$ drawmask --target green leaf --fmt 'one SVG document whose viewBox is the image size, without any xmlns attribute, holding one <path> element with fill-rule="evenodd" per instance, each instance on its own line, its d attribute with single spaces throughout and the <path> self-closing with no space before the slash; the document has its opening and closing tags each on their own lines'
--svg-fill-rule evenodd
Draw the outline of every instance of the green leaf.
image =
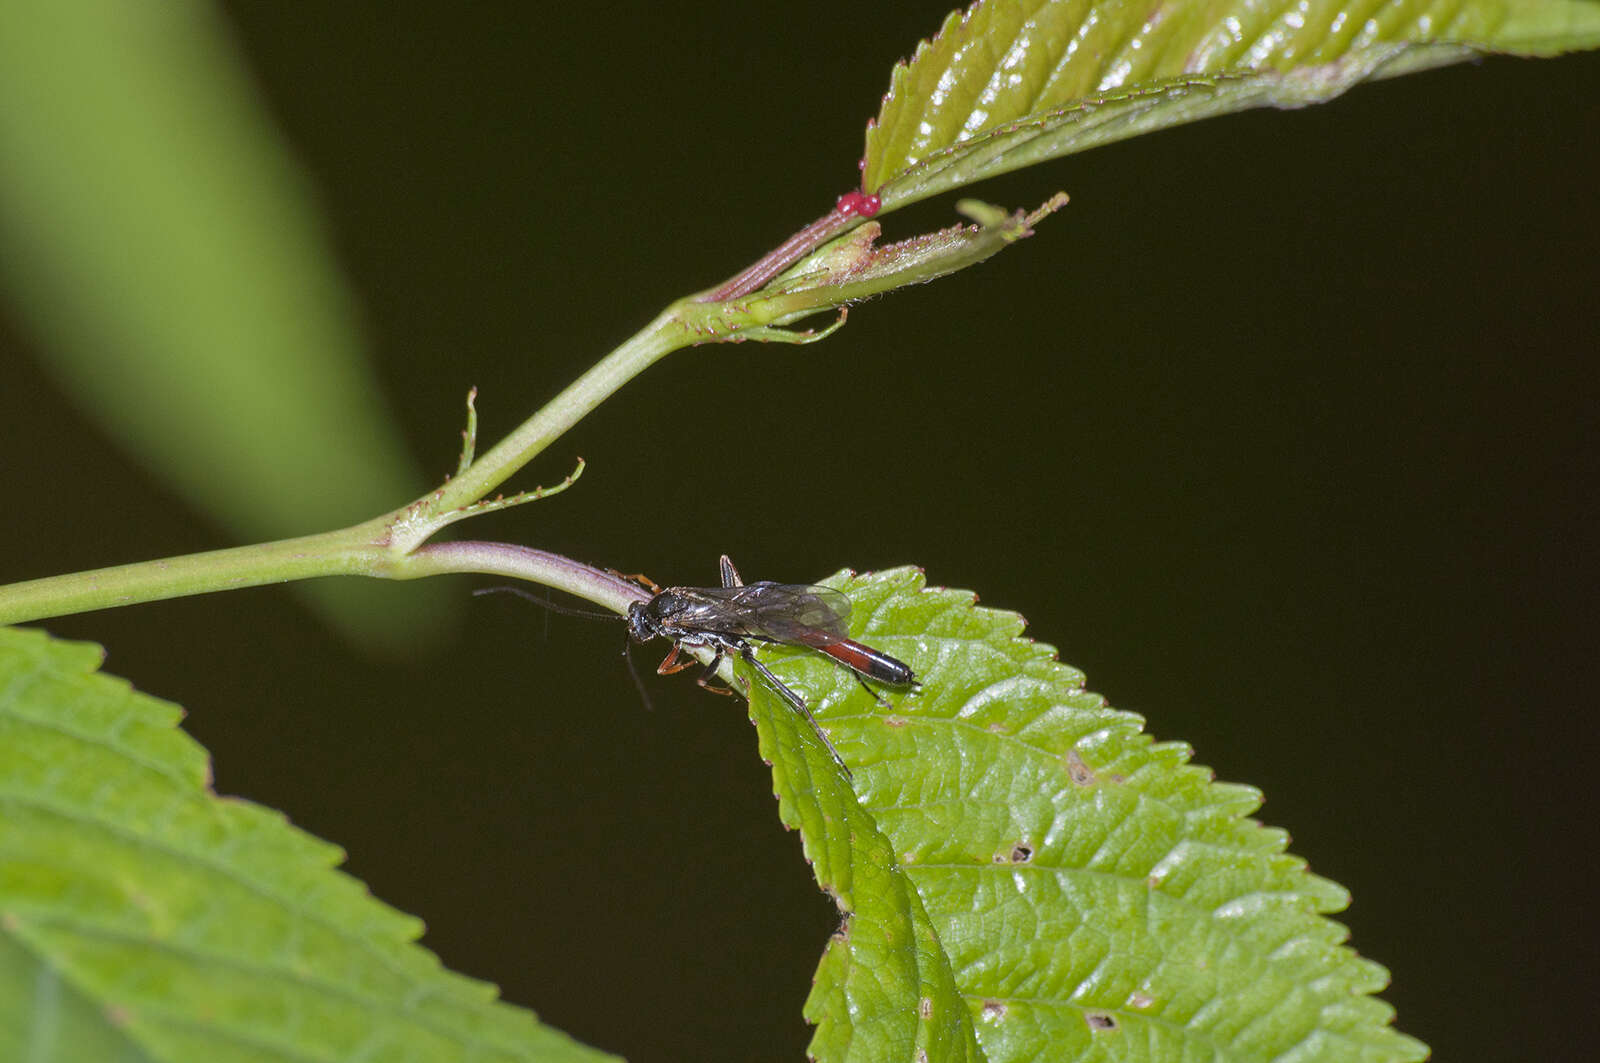
<svg viewBox="0 0 1600 1063">
<path fill-rule="evenodd" d="M 1347 931 L 1322 915 L 1345 907 L 1347 893 L 1284 852 L 1288 836 L 1247 818 L 1261 802 L 1252 788 L 1214 783 L 1181 743 L 1153 743 L 1137 716 L 1112 709 L 1046 646 L 1023 638 L 1020 616 L 977 607 L 969 592 L 924 589 L 920 571 L 903 569 L 867 576 L 824 580 L 853 599 L 852 635 L 913 665 L 924 684 L 917 692 L 886 691 L 891 707 L 879 707 L 844 670 L 813 653 L 782 649 L 763 656 L 777 674 L 801 692 L 855 774 L 853 793 L 804 724 L 756 685 L 752 708 L 786 823 L 799 828 L 820 884 L 837 898 L 847 922 L 822 959 L 807 1014 L 820 1024 L 812 1049 L 820 1060 L 973 1058 L 973 1037 L 986 1060 L 1419 1060 L 1427 1048 L 1390 1027 L 1391 1008 L 1371 995 L 1387 984 L 1387 971 L 1342 946 Z M 962 1015 L 952 1014 L 951 992 L 960 996 Z"/>
<path fill-rule="evenodd" d="M 49 369 L 118 440 L 241 539 L 281 538 L 340 527 L 401 506 L 426 485 L 408 457 L 363 349 L 353 298 L 337 269 L 308 185 L 277 137 L 213 9 L 201 0 L 129 4 L 120 0 L 0 3 L 0 281 L 37 336 Z M 350 607 L 346 620 L 370 630 L 432 620 L 430 602 L 397 606 L 391 596 L 375 607 Z"/>
<path fill-rule="evenodd" d="M 751 709 L 763 757 L 772 764 L 782 823 L 801 832 L 803 848 L 819 882 L 849 917 L 824 954 L 803 1014 L 818 1027 L 809 1054 L 825 1063 L 909 1058 L 938 1063 L 981 1060 L 970 1018 L 934 926 L 912 882 L 899 867 L 892 843 L 879 829 L 810 727 L 759 683 L 745 676 L 752 694 Z"/>
<path fill-rule="evenodd" d="M 591 1061 L 609 1058 L 541 1025 L 531 1012 L 495 1001 L 494 987 L 445 971 L 432 954 L 415 944 L 422 924 L 371 899 L 359 882 L 334 870 L 341 850 L 292 828 L 279 813 L 211 793 L 206 754 L 175 726 L 182 712 L 97 671 L 102 655 L 95 645 L 55 641 L 38 631 L 0 628 L 0 1059 L 68 1063 L 137 1059 L 181 1063 L 305 1063 L 309 1061 Z"/>
<path fill-rule="evenodd" d="M 1600 45 L 1600 4 L 1592 0 L 1102 0 L 980 0 L 966 11 L 952 12 L 936 36 L 920 45 L 911 60 L 896 65 L 878 117 L 868 126 L 862 186 L 891 209 L 980 179 L 1167 126 L 1253 107 L 1298 107 L 1331 99 L 1361 81 L 1424 69 L 1494 52 L 1538 57 Z"/>
</svg>

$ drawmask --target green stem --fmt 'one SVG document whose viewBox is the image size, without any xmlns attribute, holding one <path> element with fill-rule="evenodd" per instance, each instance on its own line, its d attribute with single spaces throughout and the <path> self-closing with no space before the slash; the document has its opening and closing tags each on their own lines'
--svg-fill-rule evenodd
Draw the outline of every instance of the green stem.
<svg viewBox="0 0 1600 1063">
<path fill-rule="evenodd" d="M 409 578 L 438 571 L 475 570 L 437 568 L 448 555 L 416 563 L 407 554 L 504 481 L 621 386 L 664 355 L 699 338 L 669 307 L 651 324 L 608 355 L 511 434 L 446 485 L 402 509 L 349 528 L 304 537 L 38 579 L 0 587 L 0 625 L 105 608 L 329 575 L 362 575 L 377 578 Z M 488 569 L 539 580 L 537 565 L 527 573 Z"/>
<path fill-rule="evenodd" d="M 393 561 L 387 546 L 389 517 L 343 529 L 310 536 L 43 578 L 0 587 L 0 625 L 138 603 L 335 574 L 382 576 Z"/>
<path fill-rule="evenodd" d="M 681 321 L 676 304 L 578 378 L 538 412 L 443 487 L 430 504 L 433 512 L 442 512 L 473 503 L 495 489 L 623 385 L 666 354 L 701 339 Z"/>
<path fill-rule="evenodd" d="M 331 575 L 405 579 L 449 571 L 494 571 L 573 591 L 621 611 L 642 592 L 623 581 L 610 585 L 574 575 L 570 563 L 534 551 L 514 559 L 494 544 L 423 546 L 442 527 L 457 520 L 622 386 L 665 355 L 691 343 L 745 338 L 796 343 L 825 336 L 770 327 L 973 263 L 1028 232 L 1028 226 L 1059 203 L 1023 218 L 989 208 L 980 231 L 952 230 L 874 251 L 871 239 L 846 246 L 809 277 L 770 297 L 743 298 L 778 271 L 857 221 L 842 204 L 708 298 L 739 294 L 722 302 L 688 297 L 668 306 L 656 319 L 588 370 L 518 428 L 440 488 L 401 509 L 350 528 L 299 538 L 47 578 L 0 587 L 0 624 L 196 594 Z M 473 514 L 520 502 L 518 498 L 472 509 Z M 476 421 L 469 416 L 469 448 Z"/>
</svg>

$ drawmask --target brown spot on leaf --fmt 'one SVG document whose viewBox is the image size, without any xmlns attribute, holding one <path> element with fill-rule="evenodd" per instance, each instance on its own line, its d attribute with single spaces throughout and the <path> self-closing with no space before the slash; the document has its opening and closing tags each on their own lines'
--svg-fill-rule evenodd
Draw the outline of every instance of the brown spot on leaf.
<svg viewBox="0 0 1600 1063">
<path fill-rule="evenodd" d="M 1004 1018 L 1007 1010 L 1005 1004 L 999 1000 L 989 999 L 984 1001 L 981 1010 L 982 1017 L 985 1021 L 998 1022 Z"/>
<path fill-rule="evenodd" d="M 1081 787 L 1088 787 L 1093 785 L 1099 780 L 1097 775 L 1082 758 L 1077 749 L 1072 749 L 1066 757 L 1066 769 L 1072 782 Z"/>
<path fill-rule="evenodd" d="M 1090 1011 L 1085 1013 L 1085 1020 L 1092 1032 L 1115 1031 L 1118 1027 L 1116 1019 L 1109 1013 L 1098 1011 Z"/>
</svg>

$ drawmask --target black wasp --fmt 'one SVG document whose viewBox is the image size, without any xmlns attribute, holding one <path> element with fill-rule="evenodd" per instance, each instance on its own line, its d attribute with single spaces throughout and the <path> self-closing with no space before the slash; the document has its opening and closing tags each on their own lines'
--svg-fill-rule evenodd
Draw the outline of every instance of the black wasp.
<svg viewBox="0 0 1600 1063">
<path fill-rule="evenodd" d="M 720 560 L 722 587 L 674 587 L 658 590 L 650 600 L 629 605 L 627 620 L 630 639 L 641 643 L 656 637 L 667 637 L 675 644 L 656 671 L 670 675 L 695 663 L 680 657 L 680 650 L 706 648 L 715 654 L 698 681 L 703 688 L 730 693 L 727 689 L 708 685 L 725 656 L 735 654 L 752 667 L 764 682 L 811 726 L 840 767 L 850 774 L 842 759 L 801 698 L 756 658 L 752 642 L 777 643 L 816 650 L 852 671 L 865 688 L 865 678 L 895 686 L 918 686 L 913 670 L 902 661 L 847 637 L 846 626 L 852 603 L 841 592 L 825 587 L 764 581 L 744 584 L 730 559 L 724 554 Z"/>
</svg>

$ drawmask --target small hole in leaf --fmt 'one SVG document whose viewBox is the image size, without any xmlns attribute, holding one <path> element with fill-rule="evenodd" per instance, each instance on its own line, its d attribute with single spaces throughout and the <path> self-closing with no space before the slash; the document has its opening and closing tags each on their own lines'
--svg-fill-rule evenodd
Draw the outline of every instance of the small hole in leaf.
<svg viewBox="0 0 1600 1063">
<path fill-rule="evenodd" d="M 1011 850 L 1010 857 L 1011 862 L 1015 864 L 1028 862 L 1032 859 L 1033 851 L 1031 847 L 1023 844 L 1018 844 Z"/>
<path fill-rule="evenodd" d="M 1085 1013 L 1085 1019 L 1091 1030 L 1096 1032 L 1116 1030 L 1118 1025 L 1114 1017 L 1106 1012 L 1091 1011 Z"/>
</svg>

